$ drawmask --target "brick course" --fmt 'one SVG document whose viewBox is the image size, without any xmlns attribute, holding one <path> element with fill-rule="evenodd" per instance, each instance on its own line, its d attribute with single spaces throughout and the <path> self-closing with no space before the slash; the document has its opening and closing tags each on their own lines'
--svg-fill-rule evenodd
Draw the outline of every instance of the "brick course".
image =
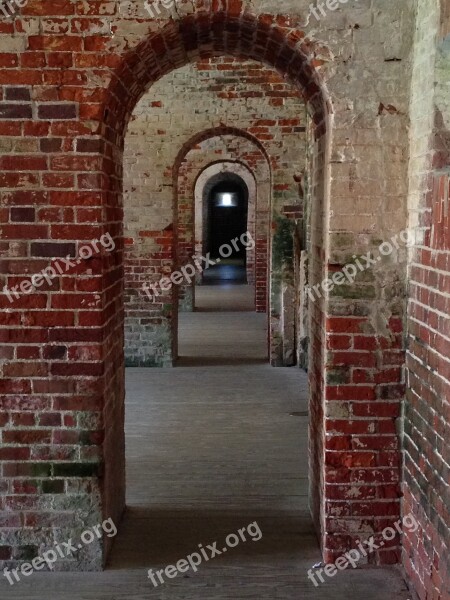
<svg viewBox="0 0 450 600">
<path fill-rule="evenodd" d="M 317 284 L 357 255 L 366 253 L 405 228 L 410 207 L 410 227 L 417 231 L 417 246 L 411 253 L 408 322 L 408 371 L 405 411 L 403 509 L 416 513 L 427 541 L 421 546 L 416 535 L 404 537 L 404 564 L 422 599 L 444 596 L 445 557 L 448 553 L 448 518 L 441 500 L 448 491 L 437 474 L 448 468 L 448 305 L 448 223 L 444 213 L 448 113 L 444 98 L 449 13 L 435 14 L 426 0 L 415 5 L 385 0 L 350 2 L 317 23 L 304 24 L 309 0 L 287 0 L 280 15 L 279 3 L 271 0 L 248 8 L 236 0 L 179 2 L 177 18 L 151 22 L 141 2 L 128 1 L 124 12 L 114 2 L 68 3 L 30 0 L 16 20 L 2 23 L 0 42 L 0 130 L 2 146 L 0 196 L 2 284 L 14 285 L 52 263 L 48 244 L 80 246 L 107 232 L 114 237 L 117 248 L 57 278 L 51 287 L 22 297 L 11 307 L 4 293 L 0 299 L 6 316 L 0 327 L 3 378 L 0 393 L 0 421 L 3 425 L 2 498 L 8 507 L 1 557 L 8 564 L 21 562 L 24 550 L 71 537 L 77 523 L 98 523 L 105 514 L 118 522 L 124 506 L 123 371 L 123 330 L 124 246 L 133 236 L 123 236 L 124 208 L 122 197 L 124 135 L 139 103 L 152 98 L 151 112 L 168 118 L 156 92 L 183 73 L 207 75 L 210 66 L 228 65 L 220 81 L 241 62 L 258 61 L 276 68 L 286 81 L 300 91 L 308 112 L 307 123 L 286 115 L 285 87 L 272 91 L 269 122 L 276 116 L 280 133 L 293 140 L 290 151 L 274 165 L 273 204 L 271 313 L 273 337 L 284 330 L 285 287 L 292 284 L 292 233 L 297 214 L 283 208 L 301 204 L 294 175 L 306 167 L 304 211 L 310 284 Z M 364 533 L 378 532 L 400 515 L 400 409 L 404 398 L 406 253 L 393 255 L 339 294 L 329 294 L 309 306 L 309 363 L 311 406 L 311 505 L 326 561 L 332 561 Z M 137 229 L 156 251 L 156 259 L 172 265 L 175 236 L 170 193 L 151 198 L 163 211 Z M 178 152 L 193 134 L 218 125 L 215 119 L 169 146 L 173 158 L 153 162 L 154 171 L 173 188 L 173 169 Z M 83 551 L 91 553 L 65 568 L 101 567 L 109 549 L 100 542 Z M 269 149 L 272 124 L 239 124 Z M 439 61 L 420 49 L 433 27 L 439 31 Z M 374 554 L 369 561 L 378 564 L 398 561 L 399 539 L 395 545 Z M 408 67 L 416 18 L 418 26 L 412 92 Z M 408 190 L 408 128 L 411 120 L 413 148 Z M 133 222 L 125 191 L 126 226 Z M 264 98 L 251 94 L 244 103 L 262 103 Z M 430 492 L 425 495 L 420 474 L 426 474 Z M 434 77 L 436 67 L 438 89 L 421 77 Z M 422 111 L 420 97 L 435 92 Z M 427 154 L 432 149 L 437 164 L 428 165 Z M 260 67 L 256 78 L 273 71 Z M 433 176 L 418 182 L 419 172 Z M 170 346 L 170 327 L 163 332 Z M 19 505 L 23 493 L 30 505 Z M 165 317 L 169 323 L 172 297 Z M 429 129 L 436 122 L 435 139 Z"/>
<path fill-rule="evenodd" d="M 449 417 L 450 413 L 450 279 L 450 237 L 448 205 L 450 178 L 450 161 L 448 120 L 450 112 L 447 90 L 450 71 L 450 10 L 447 2 L 433 3 L 422 0 L 418 3 L 417 28 L 414 53 L 410 111 L 412 126 L 410 140 L 409 198 L 411 235 L 414 242 L 410 251 L 410 285 L 408 316 L 407 389 L 404 413 L 404 433 L 403 514 L 412 513 L 420 526 L 416 534 L 406 533 L 403 540 L 403 558 L 407 574 L 420 599 L 450 597 L 450 516 L 447 502 L 450 487 Z"/>
<path fill-rule="evenodd" d="M 139 102 L 133 112 L 126 139 L 124 156 L 125 230 L 129 252 L 126 256 L 127 290 L 126 314 L 128 363 L 133 365 L 172 364 L 175 333 L 169 321 L 172 313 L 170 306 L 175 299 L 169 294 L 148 305 L 145 298 L 139 298 L 139 288 L 145 280 L 155 282 L 173 271 L 176 253 L 184 260 L 193 253 L 188 249 L 184 256 L 179 247 L 185 243 L 181 236 L 193 237 L 191 231 L 179 227 L 185 217 L 173 205 L 174 188 L 179 185 L 174 180 L 180 162 L 204 140 L 233 132 L 257 146 L 253 151 L 243 145 L 238 154 L 228 149 L 228 157 L 236 160 L 241 154 L 250 165 L 262 154 L 270 163 L 270 174 L 273 190 L 269 207 L 276 215 L 285 203 L 297 201 L 295 174 L 303 168 L 306 158 L 306 118 L 304 101 L 298 90 L 284 81 L 275 71 L 253 61 L 244 61 L 226 57 L 201 60 L 171 73 L 155 83 Z M 267 303 L 267 237 L 260 233 L 257 284 L 258 310 L 264 310 Z M 278 316 L 275 308 L 272 312 L 271 352 L 274 363 L 282 364 Z M 162 233 L 172 227 L 175 217 L 179 226 L 170 240 Z M 158 231 L 164 241 L 173 246 L 158 247 Z M 178 195 L 178 205 L 186 209 L 184 200 Z M 282 106 L 273 105 L 273 98 L 282 100 Z"/>
</svg>

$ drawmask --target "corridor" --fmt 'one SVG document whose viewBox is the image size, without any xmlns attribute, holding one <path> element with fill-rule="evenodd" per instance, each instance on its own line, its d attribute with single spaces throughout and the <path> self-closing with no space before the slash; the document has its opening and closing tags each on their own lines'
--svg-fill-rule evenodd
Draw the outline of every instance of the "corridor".
<svg viewBox="0 0 450 600">
<path fill-rule="evenodd" d="M 197 312 L 180 314 L 180 366 L 174 369 L 128 369 L 126 408 L 127 477 L 127 510 L 106 571 L 101 573 L 36 573 L 10 588 L 3 577 L 0 586 L 0 597 L 5 600 L 182 600 L 290 599 L 300 598 L 370 600 L 406 600 L 410 597 L 396 569 L 346 570 L 316 589 L 307 577 L 307 570 L 321 558 L 308 510 L 307 376 L 295 368 L 272 368 L 266 362 L 266 315 L 252 312 L 254 290 L 249 285 L 217 284 L 197 288 Z M 262 540 L 242 542 L 223 555 L 201 565 L 196 575 L 190 571 L 155 588 L 147 577 L 147 569 L 159 570 L 216 541 L 221 549 L 226 536 L 256 521 L 262 533 Z"/>
</svg>

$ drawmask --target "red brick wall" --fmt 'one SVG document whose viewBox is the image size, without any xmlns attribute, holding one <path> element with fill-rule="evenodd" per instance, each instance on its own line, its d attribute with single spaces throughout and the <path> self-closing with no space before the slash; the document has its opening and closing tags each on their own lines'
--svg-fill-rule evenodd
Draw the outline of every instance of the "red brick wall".
<svg viewBox="0 0 450 600">
<path fill-rule="evenodd" d="M 248 14 L 242 21 L 235 2 L 228 12 L 215 5 L 216 27 L 212 30 L 209 17 L 185 16 L 181 27 L 173 21 L 122 56 L 104 13 L 106 6 L 115 9 L 115 5 L 58 3 L 30 0 L 23 12 L 31 16 L 2 24 L 11 50 L 0 54 L 2 94 L 0 132 L 10 144 L 0 160 L 2 263 L 2 281 L 9 286 L 50 264 L 52 257 L 68 253 L 67 247 L 54 244 L 72 244 L 71 251 L 109 231 L 115 238 L 117 251 L 86 261 L 55 279 L 53 289 L 42 289 L 19 300 L 9 312 L 3 311 L 0 332 L 4 359 L 0 403 L 3 432 L 1 495 L 9 509 L 8 520 L 0 524 L 11 542 L 1 549 L 1 557 L 14 563 L 29 556 L 34 527 L 40 527 L 35 541 L 51 546 L 54 539 L 69 539 L 80 522 L 99 522 L 104 514 L 119 520 L 124 501 L 124 469 L 123 419 L 124 409 L 122 329 L 123 310 L 122 183 L 122 153 L 125 128 L 134 106 L 149 84 L 169 70 L 186 63 L 199 43 L 204 58 L 211 48 L 202 44 L 205 32 L 216 37 L 216 52 L 235 55 L 239 39 L 239 54 L 278 65 L 307 85 L 306 98 L 312 104 L 319 133 L 325 111 L 313 69 L 296 46 L 303 36 L 265 16 L 258 19 Z M 87 546 L 89 567 L 100 567 L 106 555 L 101 543 Z M 25 23 L 36 23 L 35 15 L 43 15 L 44 28 L 28 35 Z M 32 246 L 36 240 L 49 245 L 44 256 Z M 155 242 L 165 251 L 166 236 L 157 235 Z M 56 34 L 48 17 L 61 17 Z M 7 297 L 2 294 L 2 306 L 9 309 Z M 19 36 L 9 37 L 15 27 Z M 173 50 L 169 61 L 165 49 Z M 283 48 L 283 61 L 277 58 Z"/>
<path fill-rule="evenodd" d="M 33 241 L 80 244 L 109 231 L 116 239 L 117 251 L 92 260 L 55 279 L 55 288 L 27 296 L 9 312 L 3 311 L 0 331 L 6 355 L 1 393 L 1 418 L 7 422 L 2 468 L 2 493 L 11 511 L 5 526 L 12 543 L 2 550 L 2 556 L 19 561 L 31 529 L 21 530 L 22 516 L 26 526 L 42 526 L 50 546 L 54 538 L 68 539 L 76 524 L 105 515 L 118 519 L 123 507 L 123 376 L 122 331 L 123 308 L 122 187 L 122 152 L 126 126 L 138 101 L 152 83 L 189 61 L 210 58 L 212 54 L 232 55 L 272 65 L 302 91 L 314 124 L 315 175 L 312 193 L 314 282 L 334 266 L 330 254 L 336 243 L 328 234 L 333 213 L 333 231 L 352 231 L 351 250 L 358 248 L 356 231 L 368 232 L 353 215 L 337 223 L 340 201 L 359 202 L 360 173 L 344 179 L 339 197 L 339 177 L 332 177 L 345 162 L 354 163 L 346 148 L 331 161 L 325 136 L 331 111 L 343 139 L 356 124 L 361 96 L 358 77 L 347 77 L 349 68 L 363 68 L 362 52 L 340 53 L 333 39 L 342 26 L 325 24 L 318 39 L 328 39 L 329 47 L 298 29 L 304 15 L 253 15 L 236 0 L 214 0 L 209 4 L 199 0 L 193 15 L 184 12 L 180 22 L 170 19 L 142 39 L 142 22 L 134 16 L 121 19 L 115 3 L 60 4 L 43 0 L 29 0 L 23 17 L 2 25 L 11 50 L 0 54 L 3 110 L 0 131 L 11 143 L 0 161 L 3 279 L 8 285 L 49 263 L 49 257 L 34 254 Z M 385 337 L 368 328 L 370 319 L 348 301 L 343 315 L 328 298 L 314 309 L 311 325 L 311 352 L 312 409 L 315 515 L 327 561 L 344 549 L 364 530 L 377 530 L 399 513 L 394 479 L 398 468 L 398 453 L 393 446 L 394 415 L 385 411 L 399 408 L 401 389 L 397 370 L 384 380 L 384 369 L 402 358 L 398 342 L 401 307 L 387 323 Z M 172 232 L 169 221 L 166 228 L 143 227 L 143 236 L 154 237 L 158 260 L 165 260 Z M 393 21 L 391 3 L 368 19 L 383 47 L 388 40 L 384 21 Z M 405 128 L 401 115 L 398 126 L 374 114 L 376 134 L 396 131 L 400 139 Z M 337 101 L 332 106 L 318 69 L 332 63 L 330 81 Z M 392 97 L 402 76 L 393 65 L 382 80 Z M 337 389 L 328 372 L 343 366 L 351 377 Z M 274 181 L 274 204 L 280 210 L 286 202 L 284 182 Z M 32 91 L 32 100 L 10 100 L 8 86 Z M 386 229 L 375 214 L 366 216 L 374 238 Z M 387 61 L 370 56 L 370 73 L 384 73 Z M 100 546 L 91 545 L 92 565 L 98 566 L 105 556 Z M 379 105 L 379 85 L 374 98 L 371 85 L 364 91 L 371 108 Z M 63 514 L 55 508 L 63 491 L 71 496 Z M 372 298 L 362 296 L 360 309 L 378 309 Z M 351 429 L 356 422 L 380 428 L 368 433 Z M 374 558 L 387 563 L 396 557 L 388 550 Z M 378 351 L 376 365 L 371 344 L 375 341 Z M 274 106 L 283 106 L 283 98 L 273 98 Z M 386 151 L 384 141 L 377 137 L 376 142 Z M 359 129 L 359 144 L 367 132 Z M 324 349 L 329 334 L 332 348 Z M 353 498 L 355 487 L 363 500 Z M 59 254 L 52 244 L 49 255 Z"/>
<path fill-rule="evenodd" d="M 418 4 L 416 49 L 414 59 L 411 113 L 410 223 L 413 242 L 410 257 L 410 286 L 408 315 L 407 390 L 404 414 L 404 452 L 403 513 L 413 515 L 420 526 L 416 533 L 404 532 L 403 560 L 407 574 L 421 600 L 450 599 L 450 509 L 448 501 L 450 493 L 450 211 L 450 146 L 448 85 L 450 69 L 450 7 L 448 2 L 427 2 L 423 0 Z"/>
<path fill-rule="evenodd" d="M 309 355 L 311 431 L 310 438 L 310 474 L 313 515 L 317 525 L 323 533 L 321 541 L 325 560 L 331 562 L 359 540 L 378 534 L 387 526 L 392 526 L 400 517 L 400 478 L 401 458 L 399 437 L 401 405 L 404 395 L 404 352 L 403 325 L 404 305 L 399 301 L 404 289 L 406 265 L 392 256 L 387 259 L 380 272 L 373 268 L 356 278 L 351 285 L 338 285 L 314 301 L 308 299 L 310 318 L 310 338 Z M 324 140 L 319 140 L 312 155 L 309 186 L 311 190 L 310 204 L 327 195 L 327 186 L 331 186 L 330 195 L 338 207 L 335 215 L 329 215 L 324 202 L 310 216 L 309 235 L 310 287 L 320 283 L 342 269 L 356 257 L 365 255 L 369 250 L 374 257 L 381 240 L 390 238 L 374 234 L 366 224 L 376 216 L 361 217 L 358 203 L 373 205 L 374 185 L 372 181 L 358 180 L 358 201 L 348 200 L 353 190 L 352 177 L 347 174 L 348 165 L 338 163 L 329 183 L 323 173 L 323 165 L 327 165 L 329 149 Z M 400 560 L 400 541 L 398 537 L 369 555 L 367 561 L 371 564 L 394 564 Z M 353 143 L 353 152 L 366 153 L 366 140 Z M 390 280 L 400 295 L 385 295 L 384 290 Z M 331 230 L 328 237 L 326 225 L 329 218 Z M 347 200 L 349 208 L 350 216 L 345 216 Z M 393 220 L 402 223 L 401 214 Z"/>
<path fill-rule="evenodd" d="M 430 210 L 423 219 L 425 234 L 423 242 L 416 250 L 411 271 L 411 293 L 408 320 L 408 349 L 407 362 L 409 383 L 405 411 L 405 453 L 404 514 L 412 513 L 421 526 L 416 534 L 406 534 L 404 540 L 404 554 L 407 570 L 421 598 L 450 597 L 450 510 L 445 501 L 450 492 L 450 449 L 449 444 L 450 424 L 450 235 L 448 209 L 450 185 L 450 153 L 445 160 L 447 164 L 447 173 L 442 173 L 442 157 L 438 158 L 435 166 L 440 170 L 431 177 L 432 186 L 427 195 L 427 206 Z M 440 134 L 450 139 L 450 132 L 442 130 Z"/>
</svg>

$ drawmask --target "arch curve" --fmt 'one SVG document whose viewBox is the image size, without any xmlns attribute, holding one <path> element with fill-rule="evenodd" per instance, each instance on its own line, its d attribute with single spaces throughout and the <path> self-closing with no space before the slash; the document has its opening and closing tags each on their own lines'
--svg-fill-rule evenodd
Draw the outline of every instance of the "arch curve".
<svg viewBox="0 0 450 600">
<path fill-rule="evenodd" d="M 237 127 L 223 125 L 220 127 L 210 128 L 202 131 L 194 135 L 187 141 L 182 146 L 178 154 L 174 164 L 174 175 L 175 175 L 186 156 L 195 146 L 209 139 L 216 137 L 228 135 L 245 138 L 256 146 L 264 156 L 270 168 L 270 158 L 263 144 L 256 137 L 245 130 Z"/>
<path fill-rule="evenodd" d="M 250 11 L 242 0 L 194 0 L 194 12 L 187 13 L 185 5 L 180 5 L 180 19 L 171 19 L 158 30 L 153 32 L 124 55 L 112 74 L 104 107 L 104 137 L 117 146 L 122 147 L 125 130 L 134 107 L 150 85 L 171 71 L 181 67 L 198 58 L 207 58 L 218 55 L 230 55 L 261 62 L 275 69 L 291 83 L 301 90 L 310 112 L 317 136 L 326 132 L 326 117 L 331 108 L 325 84 L 314 65 L 314 42 L 306 38 L 304 33 L 299 27 L 299 20 L 286 16 L 263 14 L 257 15 Z"/>
</svg>

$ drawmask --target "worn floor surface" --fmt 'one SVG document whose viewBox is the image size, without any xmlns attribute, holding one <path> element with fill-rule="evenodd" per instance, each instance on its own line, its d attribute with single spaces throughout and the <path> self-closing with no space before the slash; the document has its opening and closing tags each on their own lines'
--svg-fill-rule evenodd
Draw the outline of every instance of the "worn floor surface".
<svg viewBox="0 0 450 600">
<path fill-rule="evenodd" d="M 36 573 L 12 587 L 1 576 L 0 595 L 1 600 L 231 600 L 239 599 L 404 600 L 410 597 L 396 569 L 364 569 L 341 572 L 317 589 L 307 578 L 307 570 L 321 558 L 307 507 L 307 388 L 305 375 L 296 369 L 274 369 L 266 364 L 266 316 L 244 311 L 252 307 L 252 290 L 247 286 L 228 285 L 223 288 L 216 286 L 199 288 L 197 296 L 198 313 L 180 315 L 180 366 L 174 369 L 129 369 L 127 389 L 127 430 L 128 510 L 120 529 L 107 570 L 102 573 Z M 262 532 L 262 540 L 242 543 L 201 566 L 196 574 L 188 572 L 155 588 L 147 577 L 147 568 L 160 569 L 215 541 L 222 550 L 226 536 L 255 521 Z M 240 312 L 224 312 L 224 308 L 235 309 Z M 221 312 L 213 312 L 215 305 Z"/>
</svg>

